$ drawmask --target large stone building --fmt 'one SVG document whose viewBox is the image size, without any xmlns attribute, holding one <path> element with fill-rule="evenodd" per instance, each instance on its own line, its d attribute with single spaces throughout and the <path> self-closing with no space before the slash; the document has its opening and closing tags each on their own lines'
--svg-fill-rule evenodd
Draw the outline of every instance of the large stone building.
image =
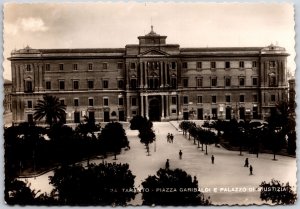
<svg viewBox="0 0 300 209">
<path fill-rule="evenodd" d="M 166 40 L 167 36 L 161 36 L 154 32 L 152 27 L 150 33 L 138 37 L 139 43 L 127 45 L 123 48 L 64 49 L 33 49 L 29 47 L 13 51 L 9 59 L 11 63 L 13 88 L 12 99 L 13 122 L 18 123 L 24 121 L 31 120 L 37 100 L 47 93 L 57 97 L 67 106 L 66 113 L 68 123 L 77 123 L 83 120 L 83 116 L 94 117 L 98 122 L 114 120 L 124 121 L 129 120 L 136 115 L 145 116 L 154 121 L 185 119 L 238 119 L 267 118 L 271 108 L 279 101 L 287 99 L 287 54 L 284 48 L 272 45 L 265 47 L 192 48 L 182 48 L 177 44 L 167 44 Z"/>
<path fill-rule="evenodd" d="M 4 97 L 3 104 L 4 110 L 4 114 L 11 113 L 11 101 L 12 85 L 12 81 L 5 79 L 4 80 Z"/>
</svg>

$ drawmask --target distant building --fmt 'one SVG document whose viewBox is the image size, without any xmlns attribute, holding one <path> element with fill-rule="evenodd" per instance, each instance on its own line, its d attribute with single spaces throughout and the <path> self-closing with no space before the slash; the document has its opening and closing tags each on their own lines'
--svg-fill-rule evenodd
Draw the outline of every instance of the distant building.
<svg viewBox="0 0 300 209">
<path fill-rule="evenodd" d="M 9 59 L 11 62 L 13 89 L 12 99 L 13 121 L 17 123 L 24 121 L 31 120 L 37 100 L 47 93 L 58 97 L 66 106 L 67 123 L 78 123 L 83 120 L 85 115 L 95 118 L 97 122 L 114 120 L 127 121 L 136 115 L 146 116 L 153 121 L 164 121 L 181 119 L 239 119 L 266 118 L 277 102 L 283 100 L 287 101 L 287 53 L 284 48 L 272 45 L 265 47 L 225 47 L 203 48 L 182 48 L 177 44 L 166 44 L 166 37 L 153 32 L 153 26 L 147 35 L 137 37 L 140 43 L 127 45 L 123 48 L 64 49 L 33 49 L 29 47 L 13 51 Z"/>
<path fill-rule="evenodd" d="M 295 78 L 292 78 L 288 80 L 289 86 L 289 107 L 294 114 L 295 112 L 296 106 L 295 97 L 296 93 L 295 88 Z"/>
<path fill-rule="evenodd" d="M 4 99 L 3 103 L 4 109 L 4 114 L 9 113 L 11 113 L 11 101 L 12 85 L 12 81 L 5 79 L 4 80 Z"/>
</svg>

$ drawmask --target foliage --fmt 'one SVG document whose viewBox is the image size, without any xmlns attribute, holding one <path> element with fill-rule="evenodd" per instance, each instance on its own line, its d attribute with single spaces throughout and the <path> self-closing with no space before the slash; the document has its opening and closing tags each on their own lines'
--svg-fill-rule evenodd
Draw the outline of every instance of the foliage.
<svg viewBox="0 0 300 209">
<path fill-rule="evenodd" d="M 10 179 L 6 178 L 5 181 L 5 192 L 4 190 L 5 196 L 5 201 L 10 205 L 17 205 L 15 204 L 24 205 L 30 205 L 35 204 L 35 197 L 37 193 L 38 192 L 32 191 L 29 187 L 29 185 L 22 181 L 14 179 Z"/>
<path fill-rule="evenodd" d="M 261 190 L 260 196 L 261 200 L 266 201 L 272 201 L 272 203 L 283 205 L 285 205 L 294 204 L 297 198 L 297 196 L 295 192 L 291 189 L 291 187 L 288 182 L 284 185 L 284 183 L 280 183 L 280 181 L 273 179 L 272 178 L 271 182 L 267 183 L 264 181 L 260 184 Z"/>
<path fill-rule="evenodd" d="M 198 183 L 195 176 L 193 181 L 192 179 L 193 178 L 184 171 L 180 169 L 171 170 L 169 169 L 158 169 L 156 176 L 148 176 L 142 183 L 143 188 L 142 193 L 143 204 L 151 206 L 153 205 L 168 206 L 181 206 L 194 205 L 192 206 L 201 205 L 209 205 L 210 203 L 208 199 L 204 199 L 204 195 L 198 189 Z"/>
<path fill-rule="evenodd" d="M 66 106 L 60 102 L 58 98 L 54 96 L 49 95 L 45 95 L 44 97 L 43 95 L 43 100 L 38 100 L 38 104 L 35 106 L 34 111 L 34 119 L 36 120 L 40 120 L 43 118 L 47 119 L 46 120 L 46 123 L 52 126 L 53 123 L 57 123 L 59 121 L 63 122 L 64 120 L 65 122 L 65 114 Z"/>
<path fill-rule="evenodd" d="M 107 123 L 105 127 L 103 128 L 99 137 L 100 139 L 100 145 L 102 148 L 103 153 L 106 155 L 107 152 L 113 152 L 115 156 L 115 160 L 117 154 L 121 152 L 121 148 L 128 147 L 129 147 L 129 142 L 126 135 L 125 131 L 123 128 L 122 124 L 121 124 L 117 122 L 109 122 L 111 123 Z"/>
<path fill-rule="evenodd" d="M 196 127 L 196 124 L 193 122 L 187 121 L 183 121 L 179 124 L 179 128 L 183 131 L 183 135 L 186 135 L 188 131 L 191 127 Z"/>
<path fill-rule="evenodd" d="M 84 122 L 79 124 L 76 128 L 75 131 L 80 135 L 86 139 L 88 135 L 93 136 L 95 137 L 94 132 L 96 132 L 100 131 L 100 125 L 95 123 L 95 119 L 94 118 L 90 118 L 86 116 L 85 117 Z"/>
<path fill-rule="evenodd" d="M 151 121 L 147 120 L 147 118 L 139 115 L 137 115 L 133 117 L 130 121 L 130 129 L 133 130 L 139 130 L 145 127 L 146 126 L 150 128 L 152 128 L 153 125 Z"/>
<path fill-rule="evenodd" d="M 68 166 L 62 167 L 54 171 L 54 176 L 50 176 L 50 183 L 55 187 L 54 191 L 58 199 L 62 204 L 71 205 L 120 205 L 124 206 L 129 201 L 135 197 L 134 180 L 135 177 L 129 169 L 129 164 L 103 163 L 98 165 L 92 164 L 86 168 L 80 165 Z"/>
</svg>

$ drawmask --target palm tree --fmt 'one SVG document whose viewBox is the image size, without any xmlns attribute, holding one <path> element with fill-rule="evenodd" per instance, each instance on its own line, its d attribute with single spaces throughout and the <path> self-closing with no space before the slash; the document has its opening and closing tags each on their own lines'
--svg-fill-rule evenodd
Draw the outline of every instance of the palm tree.
<svg viewBox="0 0 300 209">
<path fill-rule="evenodd" d="M 45 117 L 46 121 L 46 123 L 50 125 L 51 128 L 52 124 L 58 122 L 58 120 L 61 122 L 65 120 L 65 115 L 66 115 L 65 111 L 66 109 L 66 105 L 62 104 L 57 97 L 49 95 L 45 95 L 44 97 L 43 95 L 43 100 L 38 100 L 38 104 L 35 106 L 34 111 L 35 109 L 34 115 L 34 119 L 36 120 L 40 120 Z"/>
</svg>

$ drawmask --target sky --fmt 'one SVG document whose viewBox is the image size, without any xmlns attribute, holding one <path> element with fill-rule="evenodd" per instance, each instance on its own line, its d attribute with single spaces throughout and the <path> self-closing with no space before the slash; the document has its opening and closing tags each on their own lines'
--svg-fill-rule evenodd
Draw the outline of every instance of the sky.
<svg viewBox="0 0 300 209">
<path fill-rule="evenodd" d="M 138 44 L 137 37 L 148 33 L 152 24 L 156 33 L 168 36 L 167 43 L 172 44 L 178 44 L 182 47 L 264 47 L 272 43 L 285 48 L 290 55 L 288 59 L 288 67 L 293 75 L 296 67 L 294 60 L 295 56 L 294 8 L 292 4 L 282 3 L 277 4 L 265 3 L 236 4 L 230 3 L 139 3 L 132 2 L 128 3 L 96 3 L 32 4 L 8 3 L 4 4 L 4 31 L 3 35 L 4 41 L 4 78 L 11 80 L 10 63 L 7 59 L 12 50 L 24 48 L 28 45 L 32 48 L 124 48 L 126 44 Z"/>
</svg>

